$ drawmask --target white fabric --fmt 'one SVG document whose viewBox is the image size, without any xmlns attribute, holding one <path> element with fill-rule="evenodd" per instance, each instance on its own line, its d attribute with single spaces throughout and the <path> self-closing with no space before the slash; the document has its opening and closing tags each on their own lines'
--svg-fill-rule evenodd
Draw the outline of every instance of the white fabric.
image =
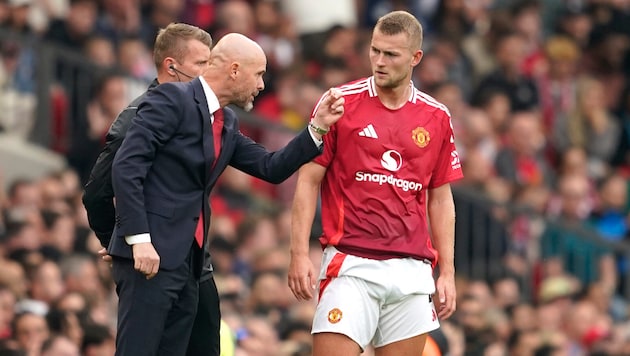
<svg viewBox="0 0 630 356">
<path fill-rule="evenodd" d="M 430 264 L 409 258 L 382 260 L 372 260 L 350 255 L 346 255 L 337 275 L 324 288 L 318 303 L 313 322 L 312 333 L 327 332 L 340 333 L 348 336 L 356 342 L 364 349 L 371 343 L 378 347 L 426 333 L 439 327 L 439 321 L 432 301 L 429 296 L 435 292 L 435 285 Z M 323 252 L 319 289 L 324 283 L 328 269 L 335 270 L 339 257 L 333 258 L 340 253 L 333 247 L 329 246 Z"/>
</svg>

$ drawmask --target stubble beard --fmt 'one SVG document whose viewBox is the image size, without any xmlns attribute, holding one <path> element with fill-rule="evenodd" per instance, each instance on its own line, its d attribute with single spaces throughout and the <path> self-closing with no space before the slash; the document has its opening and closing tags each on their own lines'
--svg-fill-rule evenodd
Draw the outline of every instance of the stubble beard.
<svg viewBox="0 0 630 356">
<path fill-rule="evenodd" d="M 253 101 L 247 101 L 242 107 L 243 110 L 247 112 L 251 112 L 249 111 L 253 110 Z"/>
<path fill-rule="evenodd" d="M 405 77 L 395 78 L 390 75 L 389 74 L 386 78 L 382 78 L 374 77 L 375 79 L 375 84 L 379 87 L 380 87 L 384 89 L 394 89 L 399 87 L 404 84 L 405 86 L 406 84 L 407 83 L 403 83 Z"/>
</svg>

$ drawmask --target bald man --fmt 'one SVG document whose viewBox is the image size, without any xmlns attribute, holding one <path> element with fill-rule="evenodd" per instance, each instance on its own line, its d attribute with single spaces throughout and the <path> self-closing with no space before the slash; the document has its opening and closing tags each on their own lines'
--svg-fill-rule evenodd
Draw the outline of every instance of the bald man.
<svg viewBox="0 0 630 356">
<path fill-rule="evenodd" d="M 208 197 L 219 176 L 228 165 L 271 183 L 281 183 L 301 166 L 322 152 L 322 136 L 343 115 L 344 98 L 334 89 L 320 105 L 309 127 L 301 132 L 283 149 L 272 153 L 239 132 L 236 114 L 225 106 L 232 104 L 251 111 L 255 97 L 264 89 L 263 75 L 266 70 L 266 58 L 261 46 L 241 34 L 226 34 L 215 46 L 211 53 L 209 67 L 205 74 L 187 83 L 165 83 L 152 90 L 140 104 L 123 143 L 114 160 L 112 178 L 116 202 L 116 227 L 107 251 L 113 258 L 112 272 L 119 298 L 116 355 L 185 355 L 197 307 L 198 284 L 202 269 L 210 212 Z"/>
</svg>

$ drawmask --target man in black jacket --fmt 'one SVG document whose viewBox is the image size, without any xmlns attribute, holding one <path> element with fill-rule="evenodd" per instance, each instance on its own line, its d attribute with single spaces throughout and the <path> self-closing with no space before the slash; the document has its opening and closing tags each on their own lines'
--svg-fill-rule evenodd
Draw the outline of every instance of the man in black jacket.
<svg viewBox="0 0 630 356">
<path fill-rule="evenodd" d="M 212 38 L 208 33 L 194 26 L 181 23 L 171 24 L 159 32 L 154 45 L 154 60 L 157 71 L 157 77 L 150 85 L 147 91 L 130 103 L 128 107 L 121 112 L 108 131 L 105 147 L 100 154 L 92 170 L 84 191 L 83 202 L 87 211 L 89 223 L 103 247 L 99 252 L 105 260 L 109 260 L 106 249 L 109 244 L 114 229 L 115 221 L 114 190 L 113 192 L 111 173 L 114 157 L 122 143 L 132 119 L 136 114 L 139 103 L 143 101 L 147 93 L 161 83 L 181 81 L 189 81 L 203 73 L 208 67 Z M 187 355 L 219 355 L 219 339 L 220 320 L 219 299 L 216 286 L 212 275 L 212 267 L 207 250 L 206 261 L 199 285 L 199 300 L 196 317 L 188 348 Z"/>
</svg>

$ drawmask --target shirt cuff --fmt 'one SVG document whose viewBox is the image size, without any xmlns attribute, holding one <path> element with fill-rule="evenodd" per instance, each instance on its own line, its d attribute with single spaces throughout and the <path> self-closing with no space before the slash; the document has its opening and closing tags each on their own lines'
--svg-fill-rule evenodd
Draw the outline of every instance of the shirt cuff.
<svg viewBox="0 0 630 356">
<path fill-rule="evenodd" d="M 125 240 L 128 245 L 132 245 L 140 243 L 151 242 L 151 238 L 149 233 L 144 233 L 140 234 L 132 235 L 125 237 Z"/>
<path fill-rule="evenodd" d="M 323 140 L 317 139 L 314 134 L 309 127 L 307 130 L 309 133 L 313 141 L 319 149 L 323 144 Z"/>
</svg>

